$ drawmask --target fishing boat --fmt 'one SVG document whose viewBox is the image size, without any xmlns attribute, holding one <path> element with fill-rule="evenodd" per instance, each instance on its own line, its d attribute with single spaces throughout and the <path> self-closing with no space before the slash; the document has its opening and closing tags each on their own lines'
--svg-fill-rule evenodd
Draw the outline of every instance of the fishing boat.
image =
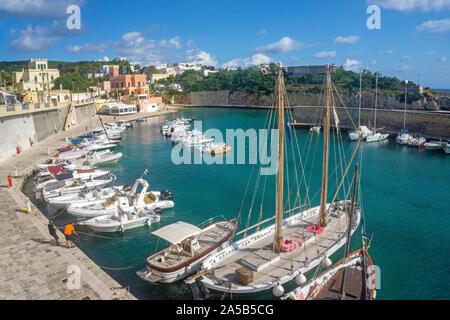
<svg viewBox="0 0 450 320">
<path fill-rule="evenodd" d="M 344 186 L 349 168 L 359 146 L 360 139 L 357 143 L 342 176 L 332 200 L 328 203 L 328 167 L 331 119 L 332 115 L 336 126 L 336 133 L 340 134 L 338 127 L 339 122 L 335 108 L 331 106 L 332 98 L 332 87 L 329 66 L 326 66 L 325 83 L 325 105 L 323 115 L 323 151 L 321 197 L 319 206 L 307 208 L 306 204 L 294 205 L 299 201 L 300 193 L 298 186 L 288 189 L 290 201 L 284 202 L 284 170 L 285 144 L 284 133 L 285 123 L 284 119 L 285 103 L 288 104 L 281 65 L 277 75 L 275 95 L 274 99 L 277 103 L 277 109 L 273 108 L 269 113 L 276 112 L 278 119 L 278 148 L 277 163 L 278 171 L 276 176 L 275 215 L 262 221 L 262 201 L 257 224 L 250 226 L 252 208 L 250 208 L 245 228 L 234 235 L 244 236 L 219 252 L 213 254 L 204 261 L 198 271 L 202 275 L 200 281 L 207 290 L 224 294 L 241 295 L 250 295 L 271 290 L 277 296 L 281 296 L 280 291 L 282 285 L 295 279 L 297 275 L 305 273 L 321 263 L 331 263 L 329 257 L 345 244 L 347 228 L 353 234 L 360 222 L 360 210 L 358 206 L 352 211 L 351 200 L 337 200 L 338 193 L 342 193 L 345 199 Z M 259 229 L 263 225 L 273 221 L 276 223 Z M 296 205 L 288 210 L 284 207 Z M 248 231 L 255 230 L 252 234 L 248 235 Z M 291 112 L 290 108 L 286 108 L 286 112 Z M 256 191 L 259 184 L 255 184 Z M 288 150 L 294 152 L 293 148 Z"/>
<path fill-rule="evenodd" d="M 426 150 L 431 151 L 438 151 L 443 149 L 446 143 L 445 143 L 441 141 L 432 140 L 430 141 L 425 143 L 424 146 Z"/>
<path fill-rule="evenodd" d="M 298 275 L 296 278 L 296 284 L 301 285 L 281 298 L 283 301 L 288 299 L 295 300 L 371 300 L 375 299 L 375 269 L 368 252 L 371 240 L 366 244 L 367 239 L 363 224 L 362 229 L 362 238 L 363 248 L 349 254 L 351 235 L 349 228 L 347 231 L 347 240 L 344 253 L 344 257 L 333 266 L 325 270 L 321 273 L 318 272 L 323 266 L 318 266 L 312 278 L 307 283 L 305 275 Z M 355 201 L 358 182 L 358 165 L 356 165 L 353 182 L 352 205 L 352 212 L 355 208 Z"/>
<path fill-rule="evenodd" d="M 399 133 L 396 138 L 396 143 L 402 145 L 406 145 L 413 137 L 409 134 L 407 129 L 406 128 L 406 113 L 407 93 L 407 88 L 408 80 L 405 80 L 405 86 L 404 111 L 403 128 L 402 132 Z"/>
<path fill-rule="evenodd" d="M 140 209 L 151 210 L 158 209 L 165 209 L 172 208 L 174 205 L 172 193 L 166 190 L 160 191 L 155 191 L 147 192 L 149 184 L 141 178 L 138 178 L 130 191 L 119 192 L 106 200 L 102 199 L 91 201 L 87 204 L 70 204 L 67 208 L 67 212 L 73 216 L 80 218 L 90 218 L 105 215 L 112 215 L 116 213 L 119 206 L 125 212 L 131 211 L 136 212 Z M 138 195 L 137 190 L 140 184 L 142 187 L 141 191 Z"/>
<path fill-rule="evenodd" d="M 135 120 L 137 122 L 145 122 L 148 120 L 146 118 L 140 117 Z"/>
<path fill-rule="evenodd" d="M 159 214 L 155 213 L 154 210 L 150 210 L 143 208 L 133 211 L 123 211 L 118 206 L 116 214 L 106 215 L 93 218 L 79 222 L 78 225 L 86 226 L 94 232 L 103 232 L 105 233 L 122 232 L 147 225 L 149 226 L 154 223 L 159 222 L 161 218 Z"/>
<path fill-rule="evenodd" d="M 361 126 L 360 120 L 361 116 L 361 100 L 362 96 L 361 89 L 362 75 L 360 71 L 360 81 L 359 94 L 358 115 L 358 127 L 354 130 L 349 132 L 349 138 L 353 141 L 358 141 L 359 139 L 363 139 L 367 137 L 368 135 L 372 134 L 372 131 L 366 126 Z M 355 126 L 352 121 L 353 126 L 355 127 Z"/>
<path fill-rule="evenodd" d="M 170 245 L 161 250 L 153 253 L 145 259 L 146 268 L 137 272 L 137 275 L 144 280 L 154 283 L 171 283 L 184 278 L 196 272 L 201 262 L 211 255 L 221 251 L 226 248 L 230 239 L 234 233 L 237 227 L 236 220 L 227 220 L 223 217 L 209 218 L 199 226 L 180 221 L 157 230 L 151 233 L 163 240 L 167 241 Z"/>
<path fill-rule="evenodd" d="M 376 129 L 377 111 L 377 102 L 378 92 L 377 88 L 378 82 L 378 71 L 376 74 L 376 88 L 375 97 L 374 116 L 374 126 L 372 132 L 367 135 L 366 138 L 366 142 L 370 143 L 371 142 L 376 142 L 386 140 L 389 136 L 389 134 L 386 134 L 379 132 L 376 131 L 381 129 Z"/>
<path fill-rule="evenodd" d="M 183 147 L 187 148 L 192 147 L 196 145 L 207 144 L 207 143 L 214 142 L 214 138 L 208 138 L 201 132 L 195 131 L 193 131 L 188 134 L 186 138 L 180 141 Z"/>
</svg>

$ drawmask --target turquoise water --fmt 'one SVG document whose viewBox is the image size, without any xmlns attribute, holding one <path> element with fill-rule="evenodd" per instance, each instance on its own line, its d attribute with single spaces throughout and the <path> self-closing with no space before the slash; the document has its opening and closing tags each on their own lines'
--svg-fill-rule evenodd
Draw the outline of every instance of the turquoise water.
<svg viewBox="0 0 450 320">
<path fill-rule="evenodd" d="M 450 177 L 449 158 L 442 153 L 434 153 L 397 145 L 393 141 L 383 144 L 365 144 L 361 145 L 362 155 L 361 182 L 364 215 L 368 234 L 374 233 L 370 253 L 374 263 L 381 268 L 381 288 L 377 290 L 377 299 L 450 299 L 449 253 L 450 229 L 449 215 Z M 140 299 L 168 299 L 190 298 L 190 294 L 183 283 L 162 286 L 152 285 L 138 278 L 135 272 L 145 267 L 144 258 L 163 245 L 150 233 L 162 226 L 181 220 L 197 225 L 212 216 L 223 215 L 227 218 L 235 218 L 238 214 L 253 165 L 174 165 L 171 160 L 172 143 L 160 134 L 159 125 L 165 118 L 172 119 L 175 115 L 166 117 L 149 118 L 147 122 L 134 124 L 134 128 L 129 129 L 122 140 L 120 150 L 125 155 L 118 164 L 107 167 L 116 175 L 118 184 L 132 184 L 147 167 L 150 173 L 146 176 L 152 190 L 168 189 L 174 193 L 175 208 L 162 212 L 161 222 L 150 226 L 128 231 L 123 235 L 101 234 L 109 238 L 81 235 L 78 245 L 94 262 L 101 266 L 125 269 L 121 270 L 104 270 L 124 286 L 129 286 L 132 293 Z M 237 110 L 201 108 L 180 111 L 176 116 L 194 117 L 203 121 L 203 129 L 216 128 L 224 132 L 228 128 L 263 128 L 266 117 L 266 110 Z M 306 165 L 307 179 L 311 179 L 311 205 L 318 205 L 321 171 L 321 135 L 314 138 L 312 145 L 318 147 L 309 154 L 310 161 Z M 263 216 L 268 217 L 273 214 L 274 202 L 273 195 L 274 177 L 268 177 Z M 296 129 L 301 150 L 309 136 L 309 130 Z M 252 193 L 245 198 L 240 225 L 245 224 Z M 361 247 L 360 235 L 356 234 L 352 240 L 352 250 Z M 259 192 L 256 197 L 256 203 L 252 221 L 256 221 L 261 197 Z M 63 214 L 55 219 L 56 225 L 62 225 L 71 218 Z M 344 147 L 347 155 L 351 153 L 355 143 L 346 140 Z M 253 298 L 260 299 L 274 298 L 270 292 Z M 342 257 L 342 249 L 331 257 L 334 262 Z M 336 180 L 330 179 L 331 190 Z M 296 284 L 290 284 L 285 289 L 292 289 Z"/>
</svg>

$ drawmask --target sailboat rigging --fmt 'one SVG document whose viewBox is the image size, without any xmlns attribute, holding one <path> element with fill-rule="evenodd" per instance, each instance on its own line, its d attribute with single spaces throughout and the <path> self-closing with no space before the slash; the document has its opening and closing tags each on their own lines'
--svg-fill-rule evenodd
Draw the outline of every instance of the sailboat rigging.
<svg viewBox="0 0 450 320">
<path fill-rule="evenodd" d="M 199 269 L 201 283 L 211 291 L 234 294 L 253 294 L 273 289 L 274 295 L 281 296 L 284 290 L 282 285 L 305 273 L 320 264 L 328 263 L 330 256 L 345 244 L 347 230 L 353 233 L 359 225 L 361 215 L 359 207 L 355 207 L 350 226 L 348 218 L 351 207 L 351 200 L 336 200 L 337 193 L 341 190 L 344 194 L 348 194 L 343 186 L 349 165 L 346 169 L 332 202 L 327 202 L 329 175 L 329 167 L 331 107 L 333 109 L 334 121 L 338 128 L 337 115 L 332 105 L 332 86 L 329 65 L 325 69 L 325 94 L 323 122 L 324 133 L 323 142 L 322 176 L 320 206 L 305 209 L 306 205 L 295 206 L 297 201 L 301 202 L 299 198 L 299 190 L 289 186 L 288 162 L 285 156 L 284 112 L 292 112 L 288 105 L 287 96 L 284 84 L 283 68 L 279 66 L 276 79 L 274 102 L 278 105 L 268 112 L 276 111 L 278 118 L 278 170 L 276 180 L 275 207 L 274 217 L 261 221 L 261 212 L 256 231 L 247 236 L 247 232 L 256 226 L 247 227 L 235 235 L 245 232 L 244 237 L 234 242 L 227 247 L 205 259 Z M 309 194 L 300 154 L 302 174 L 307 196 Z M 352 163 L 359 144 L 359 140 L 348 162 Z M 271 222 L 274 218 L 275 223 L 259 230 L 261 224 Z M 287 183 L 287 202 L 284 202 L 284 187 Z M 294 197 L 294 208 L 287 208 Z M 294 166 L 297 184 L 297 166 Z M 337 127 L 336 132 L 339 137 L 340 132 Z M 330 175 L 334 175 L 338 167 Z M 259 186 L 255 185 L 255 193 Z M 296 196 L 290 197 L 291 192 Z"/>
</svg>

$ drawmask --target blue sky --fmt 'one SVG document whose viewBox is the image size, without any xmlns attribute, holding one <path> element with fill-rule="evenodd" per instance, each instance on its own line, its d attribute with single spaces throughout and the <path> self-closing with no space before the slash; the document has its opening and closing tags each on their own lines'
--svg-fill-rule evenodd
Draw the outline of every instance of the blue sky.
<svg viewBox="0 0 450 320">
<path fill-rule="evenodd" d="M 198 62 L 218 67 L 249 66 L 263 62 L 280 61 L 285 65 L 301 65 L 334 63 L 355 71 L 362 67 L 388 75 L 416 81 L 420 73 L 420 84 L 437 88 L 450 88 L 450 0 L 405 0 L 281 1 L 250 0 L 242 1 L 174 1 L 135 0 L 121 1 L 87 0 L 0 0 L 0 60 L 21 60 L 37 57 L 68 61 L 111 59 L 124 56 L 131 62 L 150 64 L 170 62 Z M 66 26 L 66 7 L 73 3 L 81 8 L 81 30 L 68 30 Z M 377 4 L 381 10 L 381 30 L 369 30 L 366 25 L 367 15 L 366 10 L 370 4 Z"/>
</svg>

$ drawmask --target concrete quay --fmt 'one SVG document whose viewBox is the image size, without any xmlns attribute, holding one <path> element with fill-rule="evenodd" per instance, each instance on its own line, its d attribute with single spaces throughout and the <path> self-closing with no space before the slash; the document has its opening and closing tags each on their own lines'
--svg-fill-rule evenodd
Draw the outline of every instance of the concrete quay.
<svg viewBox="0 0 450 320">
<path fill-rule="evenodd" d="M 48 158 L 48 152 L 55 153 L 56 149 L 66 144 L 66 138 L 76 137 L 84 132 L 89 120 L 66 132 L 61 132 L 46 139 L 0 163 L 0 299 L 5 300 L 116 300 L 132 300 L 137 299 L 106 273 L 78 248 L 65 249 L 65 240 L 62 232 L 58 231 L 61 246 L 56 246 L 53 238 L 49 235 L 47 225 L 49 220 L 31 203 L 31 213 L 26 213 L 21 210 L 26 207 L 27 199 L 21 189 L 26 177 L 33 173 L 36 164 L 45 162 Z M 137 117 L 158 116 L 177 111 L 167 110 L 148 115 L 144 114 L 133 115 Z M 7 178 L 8 174 L 12 176 L 13 188 L 9 188 Z M 92 125 L 96 126 L 100 123 L 96 117 L 91 119 Z M 113 121 L 102 116 L 104 122 Z M 134 118 L 129 116 L 128 122 Z M 18 175 L 14 176 L 15 172 L 15 167 Z"/>
</svg>

